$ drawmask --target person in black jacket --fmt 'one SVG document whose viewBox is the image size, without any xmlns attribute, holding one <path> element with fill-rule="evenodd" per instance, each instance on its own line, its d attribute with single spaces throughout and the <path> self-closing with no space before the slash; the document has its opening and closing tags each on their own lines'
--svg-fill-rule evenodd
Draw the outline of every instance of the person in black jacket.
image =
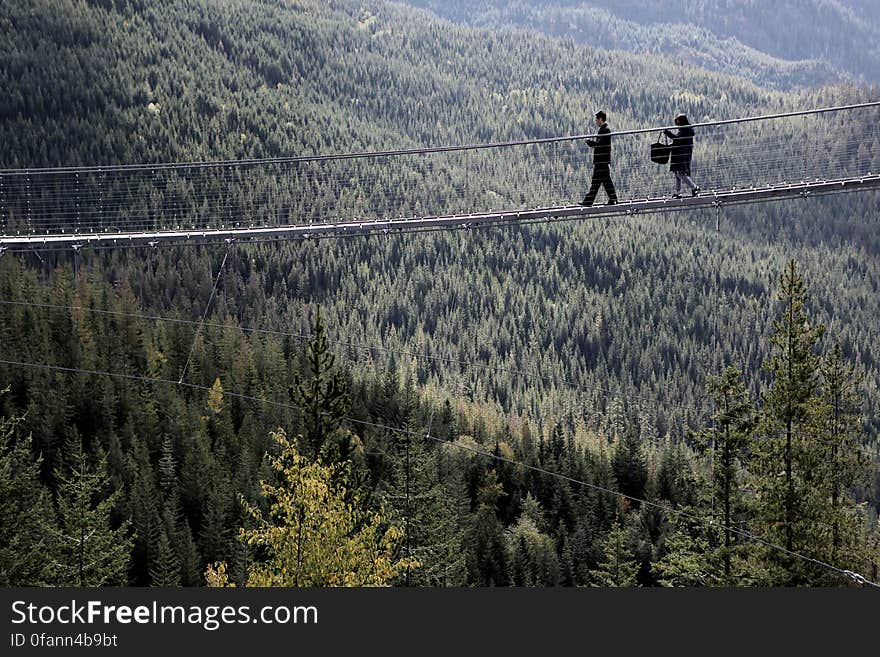
<svg viewBox="0 0 880 657">
<path fill-rule="evenodd" d="M 610 175 L 611 147 L 611 131 L 606 122 L 606 115 L 604 111 L 598 111 L 595 116 L 595 122 L 599 129 L 596 140 L 586 140 L 587 145 L 594 149 L 593 159 L 594 167 L 590 189 L 579 205 L 586 206 L 592 206 L 600 187 L 604 186 L 608 199 L 608 205 L 613 205 L 617 203 L 617 197 L 613 182 Z"/>
<path fill-rule="evenodd" d="M 700 190 L 691 177 L 691 163 L 694 139 L 694 132 L 685 114 L 679 114 L 674 121 L 676 126 L 679 126 L 677 133 L 665 129 L 664 134 L 672 140 L 670 155 L 670 170 L 675 174 L 675 192 L 672 198 L 681 198 L 681 186 L 683 181 L 691 190 L 692 196 L 697 196 Z"/>
</svg>

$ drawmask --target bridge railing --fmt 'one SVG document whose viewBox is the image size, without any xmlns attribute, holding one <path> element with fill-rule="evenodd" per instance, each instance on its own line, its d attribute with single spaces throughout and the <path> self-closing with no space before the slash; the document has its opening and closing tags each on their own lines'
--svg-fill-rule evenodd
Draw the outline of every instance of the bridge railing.
<svg viewBox="0 0 880 657">
<path fill-rule="evenodd" d="M 238 161 L 0 171 L 0 232 L 3 236 L 108 233 L 292 225 L 329 222 L 465 214 L 574 205 L 583 197 L 591 177 L 592 153 L 583 136 L 566 138 L 406 151 Z M 880 173 L 880 102 L 859 105 L 697 124 L 691 174 L 704 193 L 792 182 L 841 179 Z M 614 133 L 611 172 L 621 201 L 654 198 L 672 193 L 673 177 L 667 168 L 649 160 L 649 144 L 657 138 L 660 129 L 641 129 Z"/>
</svg>

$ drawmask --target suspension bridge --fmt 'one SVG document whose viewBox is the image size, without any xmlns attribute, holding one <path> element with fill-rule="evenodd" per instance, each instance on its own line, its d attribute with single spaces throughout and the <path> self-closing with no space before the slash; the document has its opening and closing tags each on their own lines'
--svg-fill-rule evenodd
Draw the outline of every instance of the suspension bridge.
<svg viewBox="0 0 880 657">
<path fill-rule="evenodd" d="M 693 173 L 703 191 L 699 196 L 677 199 L 670 196 L 671 178 L 666 167 L 651 162 L 647 153 L 653 136 L 674 125 L 613 131 L 612 173 L 621 200 L 617 205 L 582 207 L 576 203 L 587 187 L 591 171 L 591 150 L 584 142 L 595 134 L 494 143 L 296 157 L 132 165 L 0 170 L 0 251 L 58 248 L 92 248 L 136 244 L 254 241 L 453 229 L 495 224 L 521 224 L 716 208 L 785 199 L 874 190 L 880 187 L 880 101 L 696 123 Z"/>
</svg>

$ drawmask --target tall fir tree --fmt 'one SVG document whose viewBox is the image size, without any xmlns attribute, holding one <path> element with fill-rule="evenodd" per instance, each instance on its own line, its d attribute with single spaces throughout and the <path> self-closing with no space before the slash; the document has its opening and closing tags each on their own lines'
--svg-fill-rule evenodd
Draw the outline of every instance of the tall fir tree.
<svg viewBox="0 0 880 657">
<path fill-rule="evenodd" d="M 393 408 L 397 409 L 396 418 L 387 420 L 401 425 L 405 432 L 397 434 L 388 481 L 389 512 L 404 530 L 404 555 L 418 560 L 420 568 L 407 571 L 399 583 L 414 586 L 459 586 L 465 583 L 467 575 L 463 544 L 465 534 L 459 525 L 454 499 L 448 494 L 440 478 L 435 457 L 423 437 L 416 435 L 418 402 L 417 393 L 411 379 L 407 378 L 400 389 L 385 377 L 384 388 Z"/>
<path fill-rule="evenodd" d="M 308 378 L 304 381 L 297 381 L 296 397 L 304 412 L 305 428 L 303 435 L 305 440 L 304 450 L 316 461 L 334 447 L 337 452 L 335 456 L 340 460 L 347 460 L 350 455 L 351 445 L 347 439 L 336 435 L 350 406 L 350 400 L 342 374 L 335 370 L 335 355 L 330 351 L 319 307 L 316 313 L 313 335 L 308 344 L 307 355 Z M 328 443 L 332 438 L 338 438 L 338 444 Z"/>
<path fill-rule="evenodd" d="M 516 586 L 555 586 L 559 584 L 561 576 L 559 559 L 556 550 L 555 542 L 545 531 L 543 513 L 537 500 L 528 496 L 523 505 L 523 512 L 507 536 L 508 544 L 508 551 L 512 556 L 512 584 Z"/>
<path fill-rule="evenodd" d="M 770 388 L 764 393 L 760 419 L 760 438 L 755 441 L 755 469 L 758 476 L 758 522 L 762 538 L 785 548 L 789 554 L 774 549 L 767 553 L 770 563 L 771 581 L 782 584 L 807 583 L 816 572 L 806 569 L 805 562 L 792 556 L 791 552 L 819 555 L 824 552 L 820 512 L 823 505 L 820 467 L 824 451 L 816 438 L 817 394 L 819 387 L 819 360 L 817 345 L 825 330 L 823 324 L 811 324 L 807 315 L 807 291 L 796 262 L 792 258 L 781 277 L 779 294 L 780 318 L 774 321 L 774 332 L 770 338 L 771 354 L 764 364 L 771 377 Z"/>
<path fill-rule="evenodd" d="M 718 551 L 722 564 L 725 583 L 732 586 L 735 582 L 732 563 L 738 534 L 734 532 L 734 525 L 744 523 L 746 510 L 743 474 L 749 467 L 751 434 L 755 427 L 755 411 L 738 367 L 730 365 L 720 376 L 710 378 L 706 388 L 714 401 L 713 425 L 702 432 L 697 436 L 700 449 L 711 450 L 713 489 L 717 504 L 713 505 L 713 516 L 723 527 L 723 542 Z"/>
<path fill-rule="evenodd" d="M 647 461 L 642 444 L 636 431 L 628 430 L 619 437 L 614 450 L 612 460 L 612 468 L 619 493 L 636 498 L 643 498 L 648 478 Z"/>
<path fill-rule="evenodd" d="M 151 572 L 155 565 L 162 526 L 161 509 L 162 498 L 157 493 L 153 471 L 145 443 L 137 436 L 132 445 L 133 455 L 128 459 L 127 470 L 127 478 L 129 482 L 128 497 L 128 517 L 130 517 L 133 531 L 133 548 L 131 556 L 131 584 L 139 586 L 146 585 L 150 582 Z"/>
<path fill-rule="evenodd" d="M 479 586 L 507 586 L 510 582 L 510 559 L 504 534 L 504 527 L 497 515 L 499 499 L 506 494 L 494 470 L 490 470 L 477 494 L 477 510 L 472 520 L 472 525 L 468 543 L 468 557 L 469 583 Z"/>
<path fill-rule="evenodd" d="M 155 556 L 151 565 L 150 571 L 151 585 L 155 587 L 170 588 L 179 587 L 181 583 L 179 558 L 173 548 L 164 527 L 160 533 Z"/>
<path fill-rule="evenodd" d="M 832 564 L 845 569 L 860 570 L 871 557 L 870 542 L 866 545 L 864 528 L 867 522 L 863 505 L 858 505 L 853 496 L 854 491 L 865 488 L 869 479 L 870 461 L 864 453 L 859 438 L 862 432 L 861 408 L 864 402 L 859 390 L 862 380 L 856 373 L 854 365 L 845 361 L 839 344 L 835 344 L 831 351 L 823 358 L 821 365 L 821 386 L 818 434 L 824 453 L 819 480 L 827 492 L 827 522 L 830 526 L 831 540 L 826 560 Z"/>
<path fill-rule="evenodd" d="M 689 515 L 676 514 L 672 520 L 670 530 L 664 537 L 660 551 L 662 556 L 652 563 L 652 571 L 657 581 L 661 586 L 676 587 L 690 587 L 707 586 L 723 583 L 716 566 L 713 562 L 711 544 L 716 533 L 713 526 L 699 520 L 697 515 L 701 511 L 687 506 L 684 511 Z"/>
</svg>

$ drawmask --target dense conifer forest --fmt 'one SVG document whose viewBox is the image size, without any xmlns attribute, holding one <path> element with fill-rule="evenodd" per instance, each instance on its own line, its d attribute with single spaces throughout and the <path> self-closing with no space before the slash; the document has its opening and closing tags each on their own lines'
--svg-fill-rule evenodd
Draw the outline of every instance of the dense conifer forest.
<svg viewBox="0 0 880 657">
<path fill-rule="evenodd" d="M 521 0 L 514 2 L 501 0 L 405 0 L 406 4 L 421 8 L 463 24 L 496 29 L 507 26 L 526 27 L 606 49 L 645 53 L 705 69 L 728 72 L 772 88 L 785 89 L 834 83 L 841 80 L 877 82 L 880 51 L 875 47 L 880 31 L 880 8 L 869 0 L 839 0 L 831 3 L 820 0 L 786 0 L 768 3 L 715 0 L 688 0 L 680 3 L 664 0 Z"/>
<path fill-rule="evenodd" d="M 0 258 L 0 573 L 1 584 L 183 586 L 219 585 L 636 586 L 845 585 L 844 569 L 878 580 L 880 317 L 880 244 L 875 192 L 723 210 L 719 232 L 713 215 L 686 213 L 461 232 L 270 244 L 7 254 Z M 612 108 L 619 128 L 657 125 L 680 108 L 707 120 L 877 98 L 876 88 L 848 84 L 798 89 L 728 67 L 681 67 L 673 58 L 592 48 L 588 41 L 508 27 L 488 30 L 451 24 L 402 4 L 352 1 L 8 0 L 1 10 L 0 168 L 138 163 L 277 156 L 553 136 L 586 132 L 595 106 Z M 806 59 L 823 54 L 780 52 L 779 57 Z M 587 171 L 571 191 L 582 194 Z"/>
</svg>

